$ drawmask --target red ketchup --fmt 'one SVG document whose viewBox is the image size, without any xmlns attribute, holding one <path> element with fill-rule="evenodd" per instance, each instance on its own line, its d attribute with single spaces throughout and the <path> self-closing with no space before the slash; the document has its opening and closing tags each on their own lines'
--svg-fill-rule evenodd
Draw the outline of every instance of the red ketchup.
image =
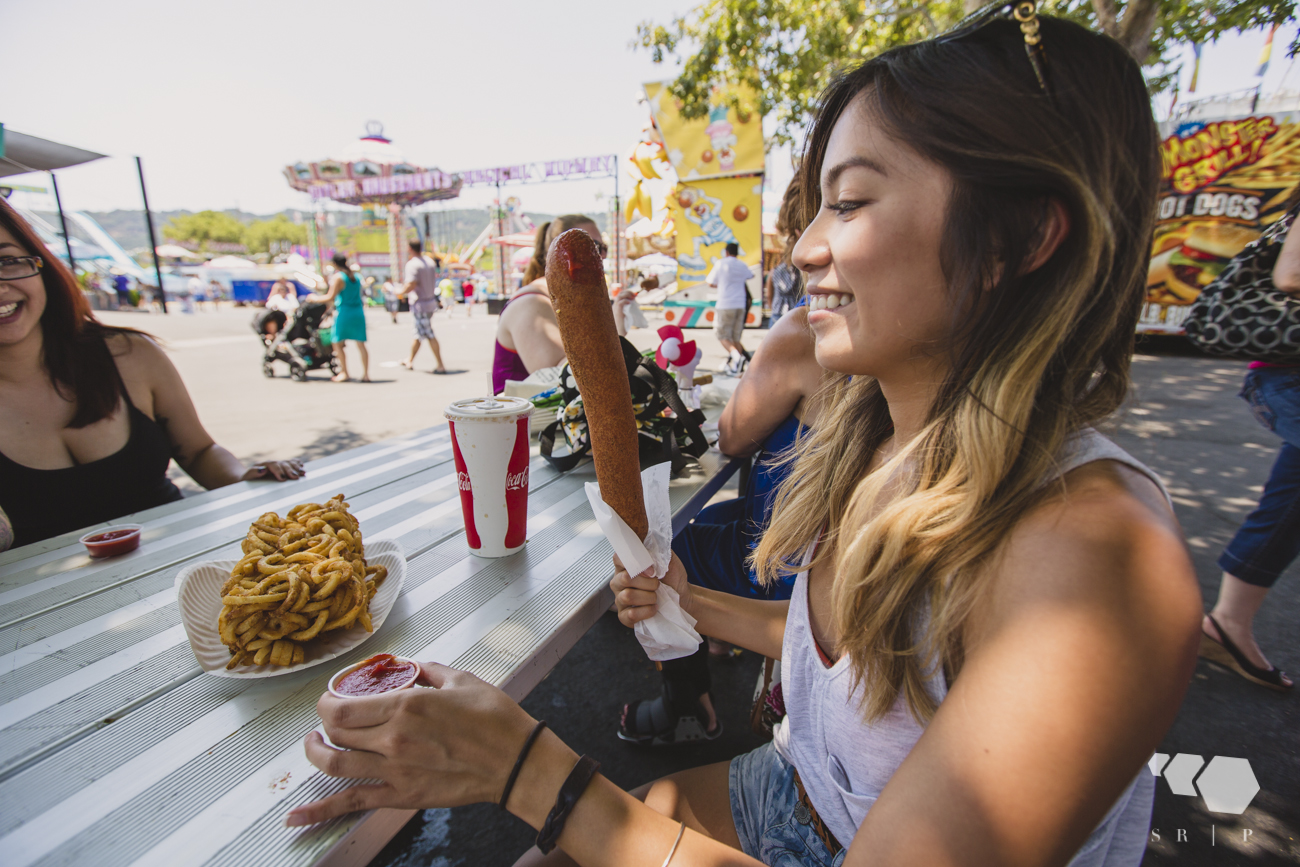
<svg viewBox="0 0 1300 867">
<path fill-rule="evenodd" d="M 411 683 L 416 673 L 417 668 L 413 663 L 396 659 L 392 654 L 378 654 L 365 661 L 362 665 L 340 678 L 334 685 L 334 690 L 341 695 L 358 696 L 376 694 L 404 687 Z"/>
<path fill-rule="evenodd" d="M 111 528 L 107 530 L 83 536 L 80 540 L 87 549 L 91 557 L 98 558 L 104 558 L 116 556 L 130 552 L 139 546 L 141 530 L 138 526 Z"/>
</svg>

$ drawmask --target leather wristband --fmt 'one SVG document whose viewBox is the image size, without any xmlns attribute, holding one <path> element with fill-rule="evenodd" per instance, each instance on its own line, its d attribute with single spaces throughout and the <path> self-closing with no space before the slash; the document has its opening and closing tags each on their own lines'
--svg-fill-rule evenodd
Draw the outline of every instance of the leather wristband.
<svg viewBox="0 0 1300 867">
<path fill-rule="evenodd" d="M 584 754 L 574 766 L 558 793 L 556 802 L 546 819 L 536 839 L 536 845 L 543 854 L 549 854 L 555 847 L 569 815 L 600 766 L 599 762 Z"/>
<path fill-rule="evenodd" d="M 499 803 L 500 810 L 506 810 L 509 796 L 516 782 L 524 762 L 538 736 L 547 725 L 546 720 L 539 720 L 526 740 L 509 775 Z"/>
</svg>

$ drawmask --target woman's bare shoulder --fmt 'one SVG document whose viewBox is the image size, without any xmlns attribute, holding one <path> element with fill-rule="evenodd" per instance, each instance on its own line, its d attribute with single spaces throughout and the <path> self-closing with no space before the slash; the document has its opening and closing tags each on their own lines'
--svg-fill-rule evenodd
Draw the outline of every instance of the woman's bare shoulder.
<svg viewBox="0 0 1300 867">
<path fill-rule="evenodd" d="M 1112 460 L 1098 460 L 1071 471 L 1015 525 L 993 562 L 996 606 L 1000 608 L 1064 601 L 1102 604 L 1097 610 L 1134 614 L 1144 605 L 1156 605 L 1140 616 L 1178 620 L 1200 611 L 1200 591 L 1180 527 L 1162 492 L 1150 478 L 1135 469 Z"/>
</svg>

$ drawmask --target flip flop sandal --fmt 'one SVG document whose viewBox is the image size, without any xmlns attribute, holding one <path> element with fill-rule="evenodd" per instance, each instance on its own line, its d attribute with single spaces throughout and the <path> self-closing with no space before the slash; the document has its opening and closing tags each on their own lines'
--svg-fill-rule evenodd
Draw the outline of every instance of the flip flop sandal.
<svg viewBox="0 0 1300 867">
<path fill-rule="evenodd" d="M 695 702 L 694 712 L 672 717 L 664 695 L 655 699 L 634 701 L 624 706 L 617 735 L 620 739 L 643 746 L 668 746 L 691 742 L 716 740 L 722 733 L 723 727 L 720 719 L 712 732 L 705 729 L 706 712 L 700 703 Z"/>
<path fill-rule="evenodd" d="M 1294 684 L 1288 685 L 1282 681 L 1283 672 L 1278 668 L 1262 669 L 1250 662 L 1228 637 L 1225 631 L 1213 617 L 1207 613 L 1207 617 L 1214 626 L 1220 637 L 1217 642 L 1202 630 L 1199 652 L 1200 656 L 1228 668 L 1249 681 L 1273 690 L 1284 692 L 1294 689 Z"/>
</svg>

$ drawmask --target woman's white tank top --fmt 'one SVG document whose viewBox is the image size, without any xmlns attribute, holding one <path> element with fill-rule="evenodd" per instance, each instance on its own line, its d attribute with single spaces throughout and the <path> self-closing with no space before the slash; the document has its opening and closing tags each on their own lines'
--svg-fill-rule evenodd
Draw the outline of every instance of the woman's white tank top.
<svg viewBox="0 0 1300 867">
<path fill-rule="evenodd" d="M 828 828 L 847 847 L 883 788 L 925 730 L 912 716 L 902 695 L 884 717 L 867 724 L 860 714 L 862 687 L 850 692 L 852 678 L 847 654 L 828 667 L 822 662 L 811 632 L 807 602 L 808 572 L 798 574 L 787 614 L 781 663 L 781 687 L 787 715 L 775 732 L 774 747 L 796 769 L 811 801 Z M 1072 867 L 1140 864 L 1145 848 L 1155 781 L 1145 768 L 1121 797 L 1094 834 L 1086 845 L 1071 862 Z M 1168 491 L 1152 471 L 1091 427 L 1075 435 L 1068 443 L 1057 477 L 1093 461 L 1113 459 L 1149 477 L 1169 499 Z M 937 703 L 942 701 L 947 691 L 941 671 L 933 673 L 926 687 Z"/>
</svg>

